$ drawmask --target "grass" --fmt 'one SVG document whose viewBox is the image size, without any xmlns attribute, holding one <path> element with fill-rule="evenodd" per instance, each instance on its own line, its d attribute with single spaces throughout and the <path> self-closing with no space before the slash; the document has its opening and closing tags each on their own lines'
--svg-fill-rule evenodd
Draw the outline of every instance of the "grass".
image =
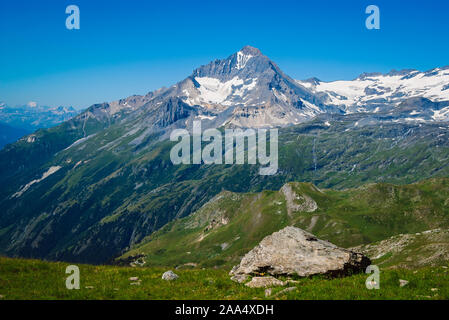
<svg viewBox="0 0 449 320">
<path fill-rule="evenodd" d="M 171 300 L 195 299 L 230 300 L 273 299 L 273 295 L 281 291 L 284 287 L 273 288 L 271 297 L 265 298 L 265 288 L 253 289 L 229 280 L 228 269 L 196 269 L 174 270 L 180 278 L 171 282 L 162 280 L 161 275 L 168 269 L 155 267 L 147 268 L 139 268 L 108 266 L 78 265 L 80 269 L 80 290 L 68 290 L 65 286 L 66 277 L 65 270 L 69 263 L 6 258 L 0 257 L 0 299 L 66 300 L 75 299 L 104 300 L 125 299 L 148 300 L 166 299 Z M 442 267 L 429 267 L 417 270 L 397 269 L 381 269 L 379 290 L 368 290 L 365 286 L 366 274 L 359 274 L 344 278 L 330 279 L 319 277 L 301 279 L 296 283 L 287 285 L 297 287 L 297 290 L 277 295 L 274 299 L 311 299 L 340 300 L 369 299 L 434 300 L 449 299 L 449 269 Z M 141 285 L 131 285 L 130 277 L 138 277 L 141 281 Z M 408 285 L 399 287 L 399 278 L 409 281 Z"/>
</svg>

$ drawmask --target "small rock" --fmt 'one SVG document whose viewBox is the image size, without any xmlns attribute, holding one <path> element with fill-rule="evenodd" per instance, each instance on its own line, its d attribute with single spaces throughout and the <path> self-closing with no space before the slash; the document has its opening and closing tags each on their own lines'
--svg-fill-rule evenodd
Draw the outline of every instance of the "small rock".
<svg viewBox="0 0 449 320">
<path fill-rule="evenodd" d="M 269 288 L 265 290 L 265 297 L 269 297 L 272 293 L 272 289 L 270 288 Z"/>
<path fill-rule="evenodd" d="M 239 283 L 241 283 L 245 282 L 248 278 L 250 276 L 243 274 L 238 274 L 233 276 L 232 275 L 231 280 L 235 281 Z"/>
<path fill-rule="evenodd" d="M 89 289 L 94 289 L 94 287 L 92 286 L 87 286 L 84 288 Z"/>
<path fill-rule="evenodd" d="M 277 297 L 285 293 L 293 291 L 297 289 L 296 287 L 289 287 L 287 288 L 286 288 L 275 294 L 273 297 Z"/>
<path fill-rule="evenodd" d="M 446 266 L 442 266 L 443 269 L 448 269 L 448 267 Z"/>
<path fill-rule="evenodd" d="M 130 285 L 140 285 L 141 283 L 141 281 L 137 281 L 139 282 L 131 282 Z"/>
<path fill-rule="evenodd" d="M 179 276 L 172 271 L 170 270 L 168 271 L 167 271 L 162 275 L 162 279 L 165 280 L 169 281 L 176 280 L 178 277 Z"/>
<path fill-rule="evenodd" d="M 299 283 L 299 281 L 290 279 L 288 279 L 287 278 L 286 283 L 293 283 L 294 284 Z"/>
<path fill-rule="evenodd" d="M 3 299 L 5 296 L 4 295 L 0 295 L 0 299 Z"/>
<path fill-rule="evenodd" d="M 247 286 L 251 288 L 271 287 L 272 286 L 284 286 L 285 284 L 284 282 L 277 279 L 271 276 L 266 276 L 268 277 L 253 277 L 251 281 L 245 284 Z"/>
<path fill-rule="evenodd" d="M 131 277 L 130 276 L 129 281 L 137 281 L 140 279 L 137 277 Z"/>
<path fill-rule="evenodd" d="M 438 288 L 431 288 L 431 291 L 435 292 L 439 290 Z"/>
<path fill-rule="evenodd" d="M 402 287 L 406 286 L 409 282 L 410 281 L 400 279 L 399 281 L 400 285 L 400 287 Z"/>
<path fill-rule="evenodd" d="M 184 268 L 195 268 L 199 265 L 197 263 L 189 262 L 190 263 L 186 263 L 182 265 L 177 266 L 175 269 L 178 270 Z"/>
<path fill-rule="evenodd" d="M 112 289 L 115 291 L 119 291 L 119 289 L 117 288 Z"/>
</svg>

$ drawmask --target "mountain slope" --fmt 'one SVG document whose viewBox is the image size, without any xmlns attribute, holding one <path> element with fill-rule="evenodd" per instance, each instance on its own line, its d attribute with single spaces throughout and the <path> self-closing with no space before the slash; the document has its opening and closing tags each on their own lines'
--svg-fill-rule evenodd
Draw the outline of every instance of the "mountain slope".
<svg viewBox="0 0 449 320">
<path fill-rule="evenodd" d="M 320 238 L 340 246 L 347 247 L 374 242 L 395 235 L 406 232 L 416 232 L 449 225 L 449 179 L 427 180 L 417 184 L 401 186 L 386 184 L 373 184 L 354 189 L 340 191 L 325 189 L 321 190 L 310 184 L 298 183 L 285 184 L 279 191 L 266 191 L 248 194 L 225 192 L 219 194 L 190 216 L 171 222 L 150 236 L 124 255 L 122 259 L 132 260 L 133 256 L 137 257 L 137 262 L 149 266 L 159 265 L 174 266 L 189 263 L 199 264 L 203 266 L 230 265 L 237 263 L 241 257 L 255 246 L 264 237 L 289 225 L 293 225 L 308 231 Z"/>
<path fill-rule="evenodd" d="M 416 233 L 400 234 L 384 240 L 375 243 L 363 245 L 352 248 L 352 250 L 366 254 L 373 258 L 375 264 L 384 267 L 405 268 L 416 269 L 425 266 L 432 266 L 447 265 L 449 258 L 449 229 L 445 228 L 439 229 L 428 230 Z"/>
<path fill-rule="evenodd" d="M 435 176 L 449 176 L 449 139 L 447 127 L 440 124 L 410 124 L 392 123 L 387 117 L 380 127 L 381 116 L 373 120 L 374 115 L 352 115 L 318 119 L 311 122 L 281 130 L 279 136 L 279 172 L 272 176 L 259 176 L 257 165 L 172 165 L 169 156 L 172 143 L 160 140 L 156 134 L 142 140 L 145 128 L 129 133 L 133 123 L 125 125 L 118 120 L 105 129 L 103 122 L 89 118 L 84 137 L 82 121 L 78 119 L 51 130 L 44 131 L 33 144 L 23 140 L 0 151 L 2 164 L 9 171 L 3 171 L 0 205 L 0 251 L 9 255 L 101 263 L 107 261 L 174 219 L 188 215 L 223 190 L 242 192 L 279 189 L 287 181 L 312 181 L 320 187 L 353 187 L 370 182 L 408 183 Z M 69 130 L 72 135 L 62 135 L 59 130 Z M 50 148 L 47 155 L 41 152 L 43 146 Z M 48 145 L 49 138 L 53 135 L 55 143 Z M 11 157 L 13 150 L 17 156 Z"/>
<path fill-rule="evenodd" d="M 31 132 L 29 131 L 24 129 L 12 127 L 6 124 L 2 123 L 0 123 L 0 149 L 7 144 L 13 142 L 17 140 L 21 137 Z"/>
</svg>

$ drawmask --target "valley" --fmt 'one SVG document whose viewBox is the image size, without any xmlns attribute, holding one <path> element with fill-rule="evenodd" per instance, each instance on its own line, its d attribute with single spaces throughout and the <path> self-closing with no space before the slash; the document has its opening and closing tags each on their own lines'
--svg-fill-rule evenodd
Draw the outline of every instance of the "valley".
<svg viewBox="0 0 449 320">
<path fill-rule="evenodd" d="M 2 218 L 0 222 L 0 252 L 27 257 L 41 257 L 78 262 L 104 263 L 119 255 L 168 222 L 189 215 L 222 191 L 241 192 L 259 192 L 263 190 L 278 190 L 288 181 L 310 181 L 320 188 L 346 189 L 377 182 L 408 184 L 428 178 L 448 176 L 448 133 L 443 124 L 413 124 L 371 123 L 373 115 L 349 115 L 318 118 L 311 122 L 279 130 L 279 169 L 277 175 L 260 177 L 258 165 L 172 165 L 169 154 L 174 143 L 158 140 L 156 135 L 137 146 L 132 143 L 141 133 L 137 132 L 128 136 L 121 125 L 113 123 L 108 127 L 90 118 L 84 127 L 90 138 L 71 146 L 82 134 L 82 127 L 77 129 L 77 119 L 52 129 L 36 133 L 36 141 L 32 143 L 23 140 L 0 152 L 0 165 L 4 174 L 0 177 L 2 184 L 0 207 Z M 61 168 L 21 193 L 31 181 L 40 180 L 51 167 Z M 63 135 L 58 131 L 72 128 Z"/>
</svg>

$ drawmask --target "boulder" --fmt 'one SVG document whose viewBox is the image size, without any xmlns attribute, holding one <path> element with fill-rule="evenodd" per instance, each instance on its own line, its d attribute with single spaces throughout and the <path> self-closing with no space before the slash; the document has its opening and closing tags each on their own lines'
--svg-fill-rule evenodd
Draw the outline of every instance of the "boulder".
<svg viewBox="0 0 449 320">
<path fill-rule="evenodd" d="M 176 280 L 178 277 L 179 276 L 172 271 L 170 270 L 168 271 L 167 271 L 162 275 L 162 279 L 165 280 L 169 281 Z"/>
<path fill-rule="evenodd" d="M 313 235 L 301 229 L 289 226 L 264 238 L 260 243 L 243 257 L 239 265 L 234 266 L 230 273 L 233 280 L 245 279 L 245 275 L 257 276 L 261 276 L 265 274 L 276 276 L 295 276 L 304 277 L 321 274 L 332 276 L 340 276 L 363 271 L 371 263 L 370 259 L 362 254 L 338 247 L 331 243 L 318 239 Z"/>
</svg>

